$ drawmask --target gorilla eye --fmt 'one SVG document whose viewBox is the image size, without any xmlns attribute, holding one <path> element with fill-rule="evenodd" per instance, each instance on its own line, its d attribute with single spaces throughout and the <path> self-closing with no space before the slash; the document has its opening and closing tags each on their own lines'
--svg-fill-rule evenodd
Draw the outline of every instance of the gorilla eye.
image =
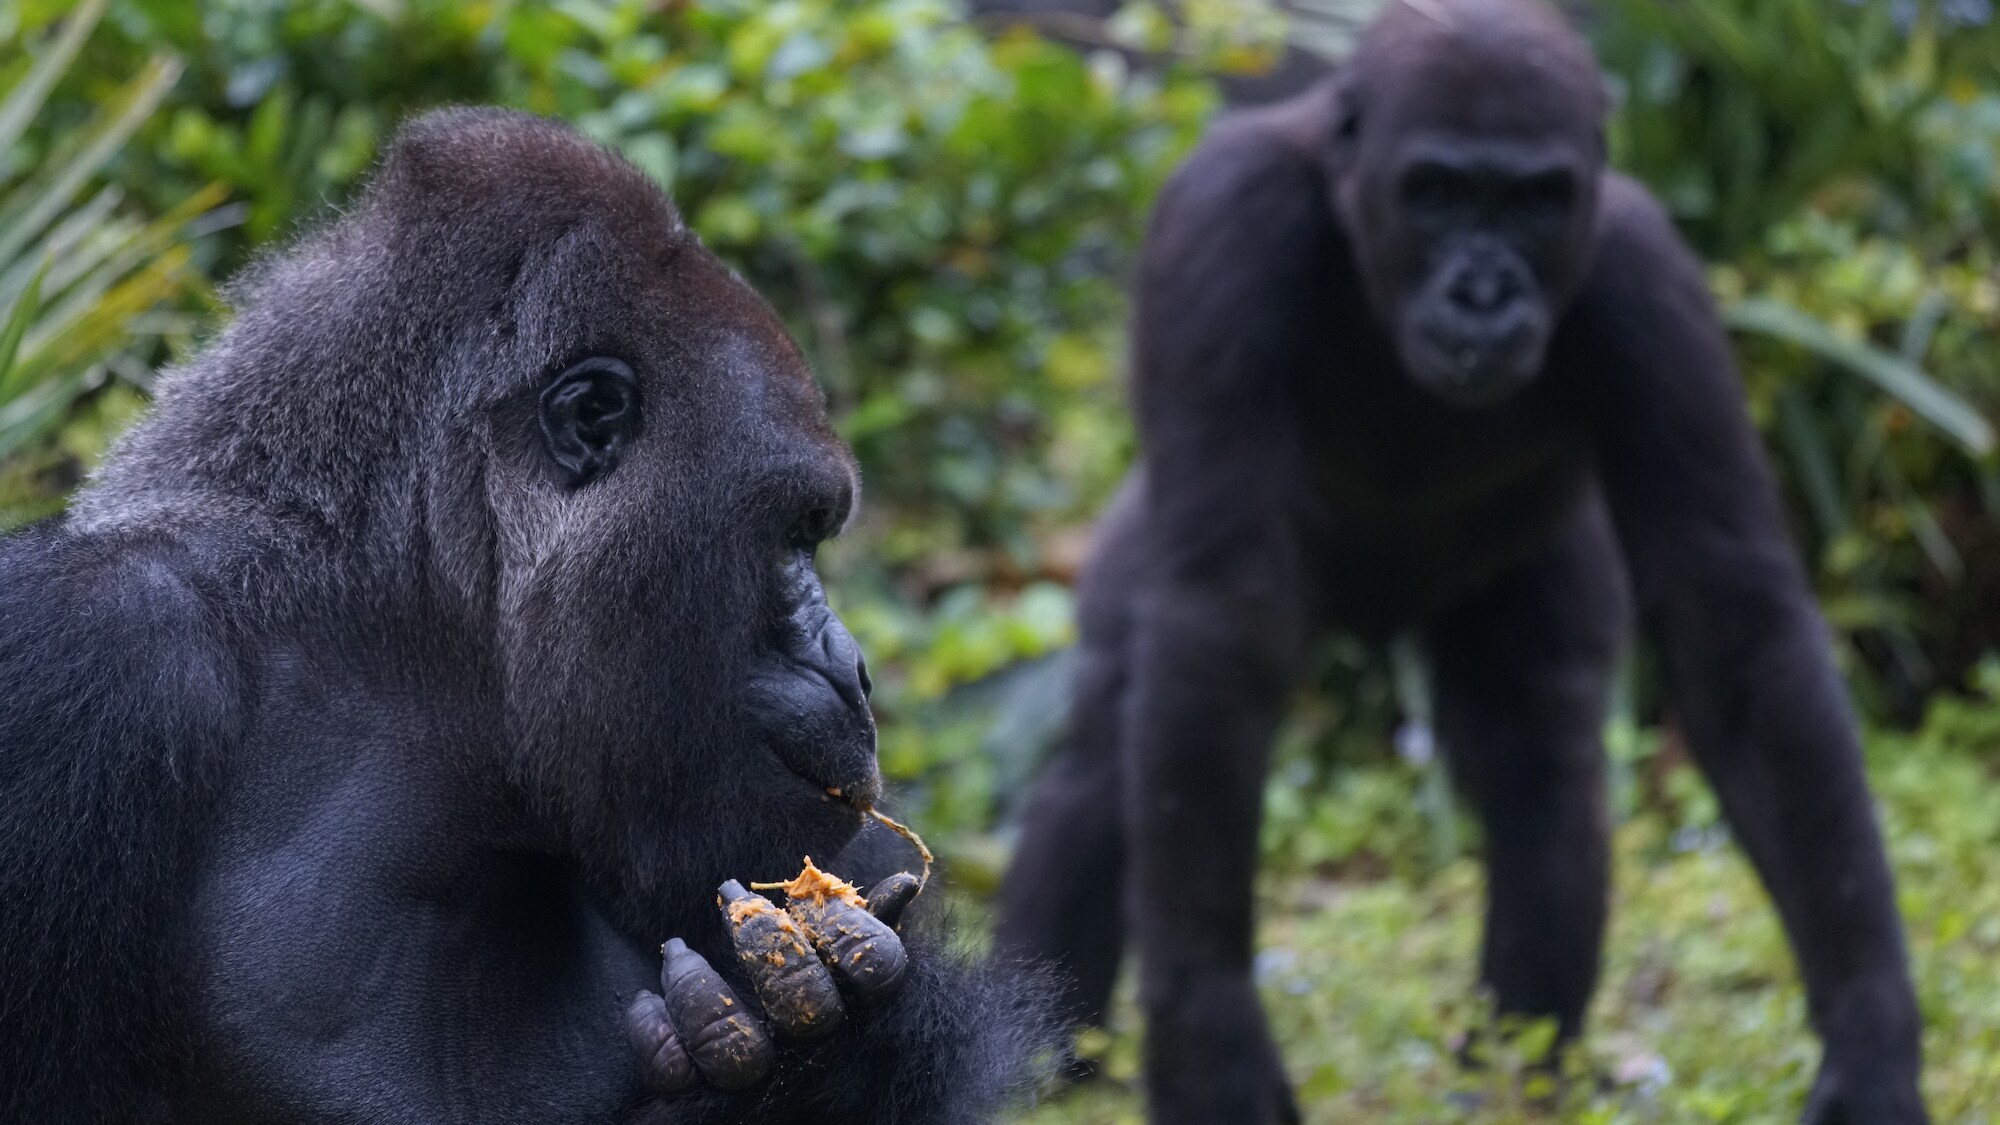
<svg viewBox="0 0 2000 1125">
<path fill-rule="evenodd" d="M 1447 211 L 1468 207 L 1476 201 L 1479 187 L 1472 177 L 1459 169 L 1440 164 L 1427 163 L 1419 165 L 1406 174 L 1399 186 L 1399 194 L 1406 205 L 1422 210 Z"/>
<path fill-rule="evenodd" d="M 1550 171 L 1528 177 L 1520 181 L 1511 193 L 1516 204 L 1530 209 L 1555 211 L 1568 209 L 1575 201 L 1577 190 L 1575 178 L 1568 171 Z"/>
<path fill-rule="evenodd" d="M 539 420 L 547 454 L 562 481 L 573 489 L 613 471 L 637 429 L 639 404 L 636 378 L 628 365 L 614 358 L 598 357 L 582 361 L 563 372 L 541 393 L 539 405 Z"/>
</svg>

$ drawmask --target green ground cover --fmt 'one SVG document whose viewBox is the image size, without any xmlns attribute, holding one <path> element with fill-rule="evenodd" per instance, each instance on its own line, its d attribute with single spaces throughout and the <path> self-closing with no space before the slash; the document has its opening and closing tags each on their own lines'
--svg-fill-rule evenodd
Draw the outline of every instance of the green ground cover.
<svg viewBox="0 0 2000 1125">
<path fill-rule="evenodd" d="M 1478 935 L 1482 875 L 1474 858 L 1461 858 L 1423 876 L 1342 877 L 1292 871 L 1270 876 L 1261 888 L 1260 983 L 1308 1122 L 1365 1125 L 1462 1121 L 1470 1125 L 1557 1121 L 1627 1125 L 1790 1122 L 1796 1119 L 1817 1062 L 1817 1046 L 1805 1028 L 1804 999 L 1774 915 L 1746 862 L 1720 831 L 1647 810 L 1617 827 L 1613 916 L 1605 972 L 1579 1065 L 1591 1080 L 1571 1083 L 1554 1107 L 1534 1098 L 1539 1082 L 1525 1065 L 1542 1036 L 1529 1029 L 1483 1073 L 1470 1074 L 1455 1061 L 1456 1048 L 1484 1018 L 1471 985 Z M 2000 808 L 1994 749 L 1971 753 L 1961 744 L 1994 723 L 1989 709 L 1953 705 L 1917 735 L 1872 738 L 1871 767 L 1891 841 L 1926 1025 L 1927 1099 L 1939 1125 L 1982 1125 L 2000 1120 Z M 1109 1032 L 1085 1040 L 1102 1061 L 1103 1078 L 1052 1096 L 1020 1120 L 1033 1125 L 1136 1125 L 1142 1118 L 1136 1087 L 1139 1023 L 1127 989 Z"/>
</svg>

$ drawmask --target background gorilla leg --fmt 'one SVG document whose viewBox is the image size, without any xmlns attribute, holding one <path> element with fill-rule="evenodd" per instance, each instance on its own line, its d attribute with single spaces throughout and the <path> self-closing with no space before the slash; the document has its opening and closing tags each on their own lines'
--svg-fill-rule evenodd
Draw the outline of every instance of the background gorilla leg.
<svg viewBox="0 0 2000 1125">
<path fill-rule="evenodd" d="M 1473 803 L 1485 826 L 1489 889 L 1480 976 L 1503 1014 L 1557 1017 L 1563 1038 L 1577 1034 L 1596 981 L 1606 912 L 1608 845 L 1601 735 L 1608 676 L 1627 616 L 1621 564 L 1603 510 L 1593 501 L 1553 545 L 1456 604 L 1427 629 L 1424 638 L 1433 677 L 1437 727 L 1456 781 Z"/>
<path fill-rule="evenodd" d="M 1303 600 L 1289 592 L 1288 577 L 1252 573 L 1206 585 L 1169 587 L 1141 619 L 1124 760 L 1125 804 L 1133 867 L 1127 898 L 1141 956 L 1141 997 L 1147 1020 L 1145 1055 L 1149 1120 L 1155 1125 L 1268 1124 L 1299 1120 L 1277 1048 L 1269 1033 L 1252 979 L 1253 897 L 1263 796 L 1272 739 L 1298 671 Z"/>
<path fill-rule="evenodd" d="M 1082 575 L 1079 593 L 1080 647 L 1070 712 L 1056 757 L 1046 768 L 1028 803 L 1019 845 L 1000 892 L 996 944 L 1004 954 L 1043 962 L 1067 978 L 1063 1016 L 1083 1024 L 1100 1022 L 1115 982 L 1125 938 L 1123 886 L 1126 866 L 1120 779 L 1120 714 L 1129 680 L 1132 598 L 1140 566 L 1147 561 L 1137 505 L 1142 474 L 1135 471 L 1102 516 L 1092 560 Z"/>
<path fill-rule="evenodd" d="M 1125 677 L 1123 639 L 1085 635 L 1072 709 L 1059 753 L 1036 786 L 1027 809 L 1019 847 L 1001 889 L 996 940 L 1002 953 L 1051 966 L 1066 978 L 1063 1015 L 1076 1023 L 1100 1022 L 1116 978 L 1124 938 L 1122 886 L 1126 867 L 1120 804 L 1117 715 Z"/>
</svg>

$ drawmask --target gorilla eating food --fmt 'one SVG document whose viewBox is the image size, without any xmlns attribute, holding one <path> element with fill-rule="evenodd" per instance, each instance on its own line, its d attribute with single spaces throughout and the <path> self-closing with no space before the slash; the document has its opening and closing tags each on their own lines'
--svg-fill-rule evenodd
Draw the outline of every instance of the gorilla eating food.
<svg viewBox="0 0 2000 1125">
<path fill-rule="evenodd" d="M 1252 881 L 1269 743 L 1312 641 L 1336 628 L 1377 640 L 1416 630 L 1430 667 L 1438 728 L 1455 776 L 1484 823 L 1489 882 L 1481 977 L 1503 1013 L 1552 1017 L 1574 1037 L 1596 981 L 1606 911 L 1607 835 L 1601 730 L 1608 673 L 1633 611 L 1660 653 L 1671 705 L 1737 836 L 1768 886 L 1797 956 L 1825 1056 L 1805 1112 L 1815 1122 L 1904 1125 L 1925 1119 L 1918 1094 L 1919 1024 L 1892 887 L 1846 699 L 1697 263 L 1644 189 L 1604 168 L 1606 94 L 1588 47 L 1551 9 L 1530 0 L 1405 0 L 1389 6 L 1344 69 L 1297 99 L 1225 118 L 1179 171 L 1156 206 L 1136 283 L 1133 378 L 1142 460 L 1103 519 L 1081 592 L 1082 654 L 1066 742 L 1029 803 L 1021 849 L 1002 893 L 1002 945 L 1060 965 L 1074 981 L 1073 1014 L 1088 1021 L 1103 1012 L 1128 925 L 1140 952 L 1149 1096 L 1155 1123 L 1267 1123 L 1295 1116 L 1251 981 Z"/>
<path fill-rule="evenodd" d="M 725 878 L 779 879 L 847 842 L 879 788 L 865 666 L 814 575 L 814 550 L 849 518 L 857 477 L 803 360 L 768 307 L 699 244 L 654 185 L 619 159 L 553 124 L 494 110 L 434 114 L 407 127 L 354 214 L 245 278 L 239 318 L 202 357 L 163 381 L 159 401 L 63 517 L 0 543 L 0 1120 L 51 1125 L 162 1123 L 960 1122 L 981 1119 L 1016 1087 L 1039 1038 L 1027 993 L 995 966 L 966 966 L 891 931 L 909 881 L 866 903 L 828 882 L 814 918 L 767 917 L 733 881 L 724 887 L 740 939 L 839 949 L 841 965 L 737 956 L 716 893 Z M 838 937 L 865 921 L 872 946 L 851 958 Z"/>
</svg>

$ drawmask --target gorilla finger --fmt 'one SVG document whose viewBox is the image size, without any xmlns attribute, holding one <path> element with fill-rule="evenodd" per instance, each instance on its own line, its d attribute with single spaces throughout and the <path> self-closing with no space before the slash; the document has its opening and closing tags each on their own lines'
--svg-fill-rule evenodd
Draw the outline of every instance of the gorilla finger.
<svg viewBox="0 0 2000 1125">
<path fill-rule="evenodd" d="M 753 884 L 753 889 L 777 889 L 787 894 L 789 913 L 810 937 L 816 951 L 850 998 L 865 1001 L 885 995 L 899 984 L 907 965 L 907 954 L 900 939 L 889 926 L 869 912 L 866 902 L 854 886 L 820 869 L 807 857 L 803 870 L 794 879 L 781 883 Z"/>
<path fill-rule="evenodd" d="M 668 1017 L 665 1001 L 661 996 L 649 991 L 641 991 L 625 1011 L 624 1026 L 628 1042 L 641 1062 L 646 1085 L 657 1094 L 667 1095 L 682 1093 L 693 1087 L 696 1077 L 692 1061 Z"/>
<path fill-rule="evenodd" d="M 867 894 L 865 904 L 868 911 L 884 924 L 892 928 L 897 927 L 905 910 L 923 889 L 922 880 L 907 871 L 882 879 Z"/>
<path fill-rule="evenodd" d="M 893 991 L 900 983 L 907 966 L 907 952 L 895 931 L 868 911 L 865 901 L 850 888 L 846 894 L 792 901 L 788 909 L 813 938 L 814 947 L 835 978 L 856 1000 L 864 1002 L 881 998 Z"/>
<path fill-rule="evenodd" d="M 814 951 L 810 938 L 791 916 L 760 895 L 749 892 L 735 879 L 721 885 L 719 899 L 741 964 L 764 1007 L 767 1020 L 779 1036 L 800 1040 L 815 1040 L 834 1032 L 845 1020 L 845 1009 L 834 981 Z"/>
<path fill-rule="evenodd" d="M 740 1091 L 755 1085 L 771 1070 L 775 1050 L 762 1025 L 746 1009 L 720 975 L 701 956 L 676 937 L 663 947 L 662 988 L 667 1015 L 699 1074 L 713 1086 L 726 1091 Z"/>
</svg>

